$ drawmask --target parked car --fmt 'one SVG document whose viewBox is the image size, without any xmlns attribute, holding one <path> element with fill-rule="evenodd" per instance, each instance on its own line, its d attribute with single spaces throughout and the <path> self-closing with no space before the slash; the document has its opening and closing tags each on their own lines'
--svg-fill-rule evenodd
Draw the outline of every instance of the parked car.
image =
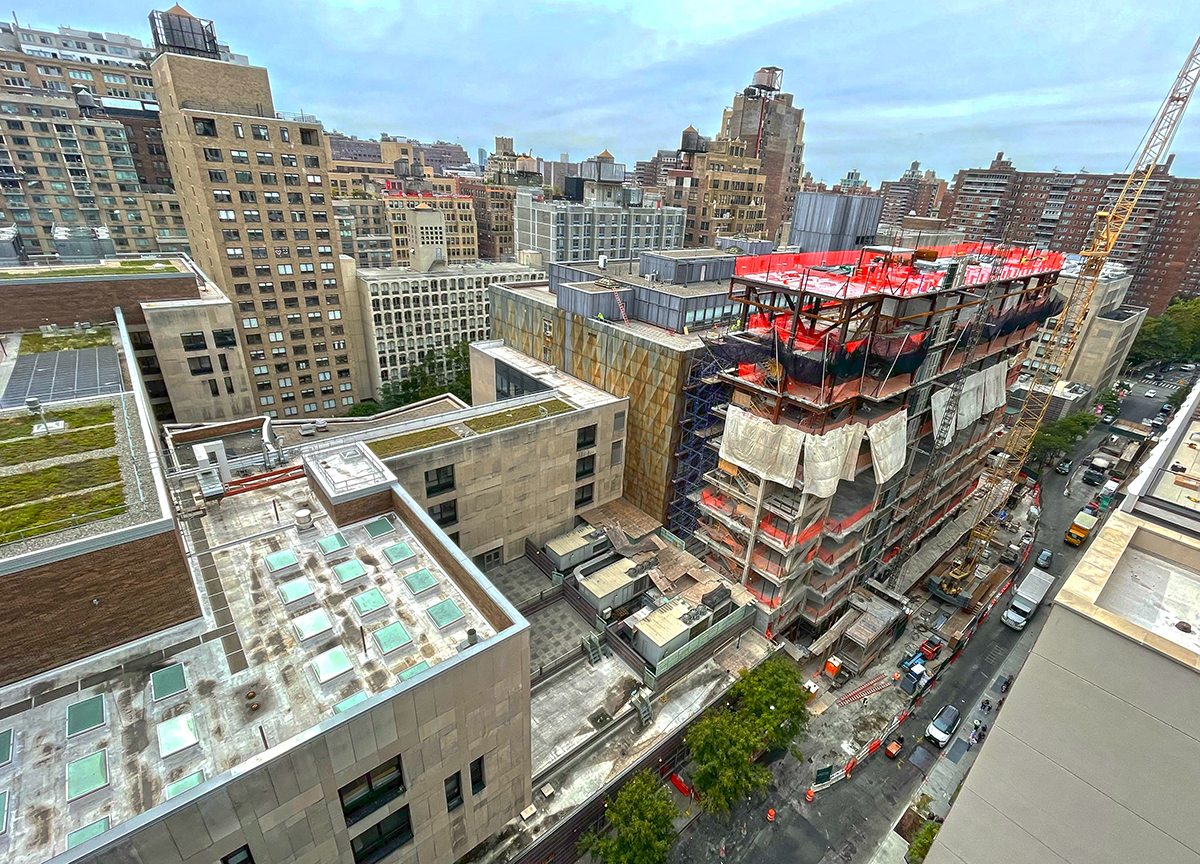
<svg viewBox="0 0 1200 864">
<path fill-rule="evenodd" d="M 1145 397 L 1148 398 L 1155 398 L 1157 395 L 1157 391 L 1153 389 L 1146 390 Z"/>
<path fill-rule="evenodd" d="M 1196 364 L 1185 364 L 1180 367 L 1182 371 L 1192 372 L 1196 370 Z"/>
<path fill-rule="evenodd" d="M 960 711 L 954 705 L 945 705 L 940 709 L 926 729 L 926 738 L 935 744 L 939 749 L 945 747 L 953 736 L 961 721 Z"/>
<path fill-rule="evenodd" d="M 1169 403 L 1165 403 L 1160 409 L 1160 414 L 1169 414 L 1174 410 L 1174 406 Z"/>
<path fill-rule="evenodd" d="M 1150 382 L 1155 381 L 1157 377 L 1154 373 L 1148 373 L 1143 377 L 1143 381 Z"/>
<path fill-rule="evenodd" d="M 1099 515 L 1099 505 L 1095 502 L 1089 502 L 1084 505 L 1083 509 L 1088 515 L 1097 516 Z"/>
<path fill-rule="evenodd" d="M 1052 563 L 1053 553 L 1048 549 L 1043 549 L 1038 556 L 1036 563 L 1039 568 L 1048 569 Z"/>
<path fill-rule="evenodd" d="M 1085 484 L 1093 486 L 1100 486 L 1109 479 L 1105 473 L 1093 469 L 1089 469 L 1084 474 L 1082 479 Z"/>
<path fill-rule="evenodd" d="M 1163 416 L 1160 415 L 1151 421 L 1151 426 L 1154 428 L 1160 428 L 1166 425 L 1166 422 Z"/>
<path fill-rule="evenodd" d="M 1064 460 L 1058 464 L 1055 469 L 1056 473 L 1063 475 L 1066 475 L 1070 473 L 1072 469 L 1072 462 L 1068 460 Z"/>
<path fill-rule="evenodd" d="M 1102 423 L 1106 424 L 1112 424 L 1115 419 L 1115 415 L 1111 414 L 1105 414 L 1102 419 Z"/>
</svg>

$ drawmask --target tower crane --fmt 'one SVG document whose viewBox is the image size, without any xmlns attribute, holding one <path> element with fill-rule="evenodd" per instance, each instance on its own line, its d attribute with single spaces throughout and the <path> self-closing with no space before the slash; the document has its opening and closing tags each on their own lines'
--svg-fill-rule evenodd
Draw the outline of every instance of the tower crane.
<svg viewBox="0 0 1200 864">
<path fill-rule="evenodd" d="M 1198 38 L 1157 114 L 1119 194 L 1111 207 L 1096 213 L 1087 245 L 1080 253 L 1084 260 L 1082 270 L 1055 324 L 1049 341 L 1006 440 L 1003 453 L 985 473 L 982 484 L 987 496 L 1011 487 L 1025 463 L 1033 443 L 1034 435 L 1041 424 L 1087 314 L 1090 302 L 1104 266 L 1132 215 L 1157 166 L 1166 155 L 1200 78 L 1200 42 Z M 938 588 L 947 596 L 956 596 L 969 586 L 980 565 L 982 555 L 995 533 L 998 521 L 986 514 L 971 530 L 962 560 L 943 577 Z M 947 406 L 947 412 L 958 408 Z"/>
</svg>

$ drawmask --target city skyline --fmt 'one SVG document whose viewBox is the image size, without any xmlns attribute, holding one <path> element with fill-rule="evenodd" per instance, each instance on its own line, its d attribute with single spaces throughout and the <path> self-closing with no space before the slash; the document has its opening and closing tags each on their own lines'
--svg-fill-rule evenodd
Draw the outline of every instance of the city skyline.
<svg viewBox="0 0 1200 864">
<path fill-rule="evenodd" d="M 323 3 L 286 11 L 270 1 L 252 8 L 211 0 L 188 10 L 216 22 L 219 38 L 256 65 L 271 67 L 281 107 L 316 114 L 332 129 L 368 138 L 385 131 L 420 139 L 458 141 L 472 152 L 498 134 L 516 137 L 519 148 L 550 159 L 565 151 L 580 159 L 606 148 L 628 165 L 678 144 L 679 131 L 689 124 L 708 136 L 716 133 L 722 110 L 761 64 L 784 68 L 784 88 L 806 112 L 805 170 L 831 184 L 855 168 L 873 185 L 898 177 L 914 158 L 947 179 L 959 168 L 983 165 L 1000 149 L 1022 170 L 1121 171 L 1200 19 L 1200 10 L 1175 1 L 1138 14 L 1110 2 L 1091 6 L 1085 20 L 1067 2 L 1013 11 L 992 25 L 973 0 L 933 10 L 904 11 L 904 19 L 881 3 L 823 2 L 803 11 L 799 3 L 741 6 L 736 17 L 698 14 L 683 22 L 671 20 L 667 7 L 650 4 L 631 9 L 605 3 L 535 4 L 520 11 L 481 2 L 451 13 L 432 7 L 395 12 L 361 3 Z M 102 1 L 88 7 L 86 20 L 74 2 L 49 2 L 22 24 L 114 30 L 149 41 L 144 10 Z M 1174 145 L 1176 175 L 1200 174 L 1200 132 L 1184 128 Z M 555 94 L 541 82 L 570 53 L 575 83 Z M 335 62 L 319 66 L 301 45 L 318 50 Z M 463 65 L 461 46 L 473 41 L 472 66 Z M 398 68 L 415 87 L 395 88 Z M 401 65 L 382 60 L 400 51 Z M 1137 43 L 1121 38 L 1136 27 Z M 462 74 L 445 74 L 454 63 L 462 66 Z M 648 113 L 646 104 L 666 102 Z"/>
</svg>

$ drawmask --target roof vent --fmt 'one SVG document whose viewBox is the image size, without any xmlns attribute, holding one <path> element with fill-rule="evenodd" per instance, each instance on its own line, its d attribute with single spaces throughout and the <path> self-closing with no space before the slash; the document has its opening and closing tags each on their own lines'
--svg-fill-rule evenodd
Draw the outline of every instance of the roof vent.
<svg viewBox="0 0 1200 864">
<path fill-rule="evenodd" d="M 315 527 L 311 511 L 307 509 L 298 509 L 294 515 L 296 527 L 300 531 L 304 531 L 314 529 Z"/>
<path fill-rule="evenodd" d="M 323 432 L 328 431 L 328 422 L 324 419 L 318 419 L 314 424 L 317 432 Z"/>
<path fill-rule="evenodd" d="M 1193 629 L 1192 625 L 1186 621 L 1180 621 L 1174 626 L 1179 630 L 1185 633 L 1191 633 Z"/>
</svg>

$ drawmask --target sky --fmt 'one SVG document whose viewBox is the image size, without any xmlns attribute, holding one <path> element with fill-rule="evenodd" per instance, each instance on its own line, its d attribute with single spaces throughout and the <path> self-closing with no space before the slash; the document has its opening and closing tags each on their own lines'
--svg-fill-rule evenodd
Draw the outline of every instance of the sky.
<svg viewBox="0 0 1200 864">
<path fill-rule="evenodd" d="M 898 176 L 914 159 L 949 180 L 958 169 L 986 166 L 999 150 L 1021 170 L 1123 171 L 1200 32 L 1200 1 L 943 0 L 761 0 L 662 2 L 658 0 L 391 2 L 371 0 L 255 0 L 186 0 L 188 12 L 215 21 L 219 40 L 270 71 L 276 109 L 316 114 L 327 128 L 370 138 L 385 133 L 461 143 L 474 160 L 478 147 L 492 149 L 494 135 L 513 136 L 517 149 L 554 160 L 565 151 L 576 161 L 606 148 L 628 165 L 679 145 L 680 131 L 690 124 L 706 135 L 716 134 L 722 111 L 762 65 L 784 68 L 783 88 L 805 112 L 805 165 L 815 178 L 833 183 L 855 168 L 873 185 Z M 41 0 L 15 12 L 22 24 L 121 32 L 148 40 L 147 7 L 114 0 Z M 1184 120 L 1173 147 L 1176 176 L 1200 176 L 1200 102 Z"/>
</svg>

